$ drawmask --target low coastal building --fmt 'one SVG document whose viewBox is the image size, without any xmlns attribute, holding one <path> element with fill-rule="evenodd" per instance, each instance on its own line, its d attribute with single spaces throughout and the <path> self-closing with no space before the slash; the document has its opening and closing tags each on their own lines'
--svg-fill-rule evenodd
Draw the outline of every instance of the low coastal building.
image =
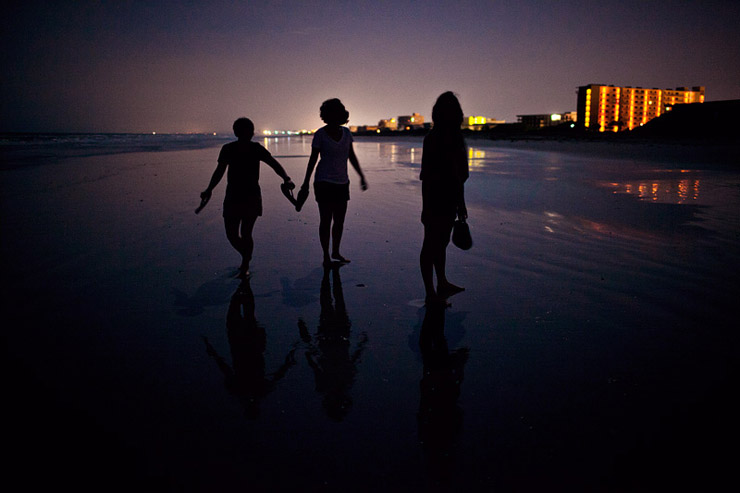
<svg viewBox="0 0 740 493">
<path fill-rule="evenodd" d="M 629 86 L 623 87 L 599 84 L 590 84 L 578 88 L 577 111 L 577 120 L 582 123 L 585 129 L 602 132 L 609 131 L 631 130 L 667 112 L 676 104 L 704 103 L 705 95 L 705 86 L 696 86 L 691 88 L 681 87 L 674 89 L 650 89 Z"/>
<path fill-rule="evenodd" d="M 411 130 L 420 128 L 424 128 L 424 117 L 418 113 L 414 113 L 409 116 L 399 116 L 397 119 L 397 130 Z"/>
<path fill-rule="evenodd" d="M 497 120 L 497 119 L 480 116 L 467 116 L 463 120 L 462 128 L 474 131 L 479 131 L 488 130 L 498 125 L 506 123 L 504 120 Z"/>
<path fill-rule="evenodd" d="M 517 115 L 517 121 L 527 129 L 536 129 L 558 125 L 569 122 L 575 122 L 577 119 L 577 112 L 566 112 L 562 113 L 537 114 L 523 115 Z"/>
<path fill-rule="evenodd" d="M 389 118 L 391 119 L 386 119 L 380 120 L 378 124 L 378 128 L 382 130 L 388 130 L 393 131 L 397 130 L 398 126 L 398 121 L 394 118 Z"/>
</svg>

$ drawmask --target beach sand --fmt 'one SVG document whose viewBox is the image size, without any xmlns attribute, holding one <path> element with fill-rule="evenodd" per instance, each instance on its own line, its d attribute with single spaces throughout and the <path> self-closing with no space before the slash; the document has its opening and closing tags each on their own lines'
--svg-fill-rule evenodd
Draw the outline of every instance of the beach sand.
<svg viewBox="0 0 740 493">
<path fill-rule="evenodd" d="M 1 170 L 2 305 L 7 352 L 5 378 L 8 469 L 26 488 L 66 486 L 85 491 L 210 491 L 237 488 L 253 491 L 649 491 L 688 487 L 712 489 L 731 477 L 737 425 L 733 394 L 737 339 L 734 324 L 740 260 L 740 172 L 700 160 L 655 160 L 640 152 L 578 152 L 470 141 L 471 175 L 466 190 L 474 247 L 469 251 L 448 248 L 448 278 L 466 288 L 443 314 L 426 312 L 417 260 L 421 243 L 419 166 L 421 139 L 356 139 L 356 150 L 371 188 L 363 193 L 354 174 L 342 250 L 352 262 L 325 277 L 318 240 L 318 212 L 312 195 L 299 214 L 279 192 L 280 179 L 266 166 L 261 169 L 264 211 L 255 228 L 255 252 L 248 287 L 233 277 L 240 261 L 224 236 L 221 214 L 224 182 L 200 215 L 193 214 L 214 167 L 219 148 L 75 157 Z M 263 141 L 297 183 L 303 179 L 311 138 Z"/>
</svg>

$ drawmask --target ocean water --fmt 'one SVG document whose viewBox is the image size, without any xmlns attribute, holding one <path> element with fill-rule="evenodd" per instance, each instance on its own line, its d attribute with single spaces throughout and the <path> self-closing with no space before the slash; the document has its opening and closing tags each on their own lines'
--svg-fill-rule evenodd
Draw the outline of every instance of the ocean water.
<svg viewBox="0 0 740 493">
<path fill-rule="evenodd" d="M 355 148 L 371 188 L 362 193 L 351 170 L 351 196 L 342 245 L 350 264 L 328 273 L 321 268 L 317 207 L 312 197 L 298 214 L 279 192 L 280 179 L 266 166 L 261 173 L 264 214 L 256 223 L 252 280 L 244 285 L 232 277 L 239 262 L 225 239 L 221 216 L 222 182 L 204 211 L 193 214 L 217 161 L 219 140 L 126 147 L 139 152 L 77 151 L 74 142 L 0 169 L 2 306 L 8 352 L 6 378 L 13 469 L 30 485 L 73 484 L 84 490 L 208 491 L 234 487 L 257 491 L 618 491 L 715 488 L 730 477 L 737 426 L 733 392 L 738 343 L 735 326 L 740 254 L 740 172 L 701 162 L 701 151 L 676 161 L 648 159 L 643 152 L 579 152 L 513 148 L 486 141 L 468 141 L 471 175 L 466 191 L 474 247 L 468 251 L 448 247 L 448 278 L 466 288 L 444 312 L 427 312 L 417 263 L 421 242 L 419 169 L 422 139 L 356 138 Z M 301 182 L 310 150 L 310 137 L 260 139 L 296 182 Z M 33 474 L 42 462 L 49 474 Z"/>
<path fill-rule="evenodd" d="M 233 135 L 199 134 L 173 134 L 91 133 L 7 133 L 0 135 L 0 165 L 5 168 L 27 165 L 34 165 L 68 158 L 120 153 L 193 149 L 208 147 L 221 144 L 233 139 Z"/>
</svg>

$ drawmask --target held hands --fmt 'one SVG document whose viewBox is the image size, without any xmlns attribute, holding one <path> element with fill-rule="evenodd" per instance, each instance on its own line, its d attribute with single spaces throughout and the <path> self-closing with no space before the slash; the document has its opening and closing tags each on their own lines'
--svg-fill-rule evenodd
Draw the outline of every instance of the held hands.
<svg viewBox="0 0 740 493">
<path fill-rule="evenodd" d="M 284 178 L 284 183 L 285 187 L 289 190 L 291 190 L 295 189 L 295 185 L 289 177 L 285 177 L 287 178 Z"/>
</svg>

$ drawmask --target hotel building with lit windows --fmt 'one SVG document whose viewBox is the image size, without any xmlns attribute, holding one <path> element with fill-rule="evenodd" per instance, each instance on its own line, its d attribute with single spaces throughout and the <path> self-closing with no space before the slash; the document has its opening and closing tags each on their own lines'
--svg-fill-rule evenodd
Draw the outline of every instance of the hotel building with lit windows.
<svg viewBox="0 0 740 493">
<path fill-rule="evenodd" d="M 642 125 L 668 111 L 676 104 L 703 103 L 705 96 L 705 86 L 697 86 L 690 89 L 683 87 L 672 89 L 648 89 L 637 87 L 619 87 L 611 85 L 590 84 L 578 88 L 577 113 L 577 120 L 587 129 L 601 132 L 610 131 L 631 130 Z"/>
</svg>

